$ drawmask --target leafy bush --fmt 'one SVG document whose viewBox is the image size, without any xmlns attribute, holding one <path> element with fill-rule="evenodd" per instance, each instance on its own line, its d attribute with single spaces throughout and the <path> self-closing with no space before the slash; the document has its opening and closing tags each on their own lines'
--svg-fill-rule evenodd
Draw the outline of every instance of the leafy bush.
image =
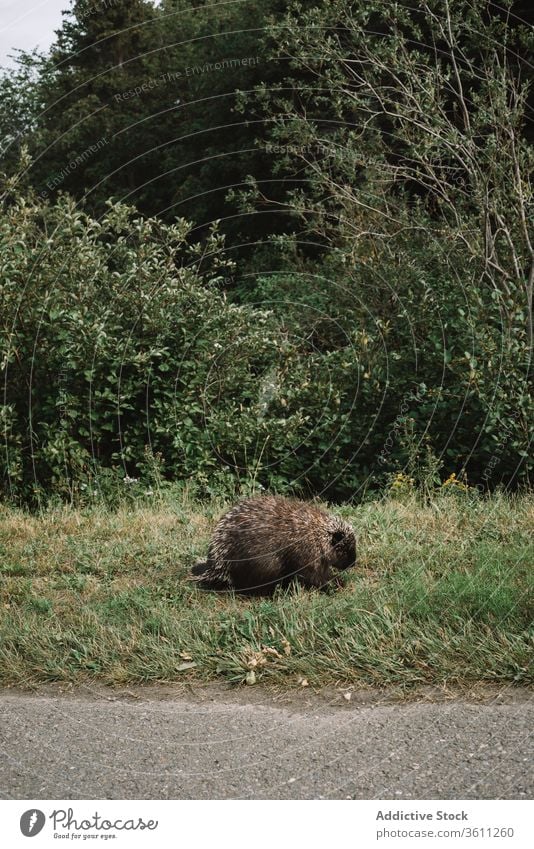
<svg viewBox="0 0 534 849">
<path fill-rule="evenodd" d="M 343 470 L 346 437 L 338 435 L 347 421 L 335 383 L 345 367 L 340 351 L 319 353 L 297 336 L 290 336 L 274 310 L 230 303 L 224 295 L 224 282 L 232 269 L 215 230 L 202 244 L 192 242 L 187 222 L 170 225 L 139 217 L 133 208 L 111 203 L 100 222 L 79 210 L 69 197 L 61 197 L 55 205 L 6 191 L 0 225 L 0 251 L 3 258 L 0 282 L 2 374 L 5 388 L 1 407 L 4 447 L 0 461 L 3 493 L 11 498 L 34 501 L 51 492 L 68 499 L 88 501 L 102 494 L 114 500 L 121 491 L 135 497 L 169 479 L 192 480 L 202 493 L 211 493 L 259 484 L 280 490 L 307 488 Z"/>
<path fill-rule="evenodd" d="M 139 217 L 133 209 L 112 204 L 100 222 L 77 210 L 73 202 L 64 196 L 52 207 L 34 199 L 6 195 L 0 226 L 1 275 L 0 282 L 2 372 L 4 391 L 1 408 L 4 441 L 1 468 L 4 493 L 25 497 L 49 489 L 67 496 L 98 491 L 103 469 L 114 467 L 123 479 L 132 480 L 148 467 L 145 447 L 150 445 L 149 458 L 161 453 L 167 472 L 180 478 L 221 468 L 240 437 L 238 430 L 222 448 L 221 442 L 254 384 L 254 372 L 268 354 L 274 337 L 268 313 L 248 310 L 226 303 L 217 286 L 228 269 L 220 239 L 214 231 L 202 246 L 189 242 L 189 225 L 182 221 L 171 227 Z"/>
<path fill-rule="evenodd" d="M 193 242 L 187 222 L 170 225 L 140 217 L 133 208 L 111 203 L 101 221 L 90 217 L 65 196 L 54 205 L 8 190 L 5 194 L 0 226 L 0 323 L 3 451 L 0 456 L 1 492 L 13 499 L 37 502 L 51 493 L 78 502 L 144 497 L 169 481 L 190 481 L 198 494 L 234 493 L 264 486 L 278 491 L 325 492 L 329 498 L 351 498 L 370 479 L 373 486 L 383 483 L 393 469 L 424 467 L 431 443 L 449 438 L 443 452 L 444 473 L 459 472 L 468 457 L 479 472 L 469 483 L 494 484 L 503 475 L 511 479 L 526 450 L 525 422 L 528 400 L 505 418 L 519 391 L 515 371 L 506 385 L 494 387 L 489 345 L 498 344 L 491 320 L 474 329 L 487 351 L 473 380 L 461 324 L 446 317 L 448 355 L 431 309 L 439 286 L 422 278 L 410 291 L 413 268 L 397 274 L 397 292 L 404 290 L 404 299 L 390 318 L 369 314 L 369 299 L 356 297 L 354 286 L 327 281 L 344 279 L 341 267 L 322 276 L 273 275 L 259 282 L 255 303 L 231 303 L 223 290 L 233 270 L 215 230 L 201 243 Z M 404 314 L 409 298 L 419 309 L 417 321 L 407 321 Z M 442 309 L 451 310 L 456 294 L 446 293 Z M 444 355 L 447 363 L 442 384 L 436 387 L 434 377 L 442 372 Z M 483 475 L 494 456 L 498 472 Z M 370 289 L 363 273 L 356 285 Z M 482 433 L 475 430 L 485 416 Z"/>
</svg>

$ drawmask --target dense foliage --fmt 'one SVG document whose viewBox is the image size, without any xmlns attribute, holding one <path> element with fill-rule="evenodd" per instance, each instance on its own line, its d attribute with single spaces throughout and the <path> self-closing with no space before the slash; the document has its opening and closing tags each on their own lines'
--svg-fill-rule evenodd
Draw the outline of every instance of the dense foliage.
<svg viewBox="0 0 534 849">
<path fill-rule="evenodd" d="M 341 352 L 321 355 L 309 345 L 291 340 L 271 310 L 229 303 L 219 287 L 231 270 L 216 232 L 201 244 L 188 242 L 189 225 L 182 221 L 172 225 L 138 217 L 132 208 L 112 204 L 100 222 L 79 211 L 67 196 L 51 207 L 35 198 L 10 197 L 3 210 L 0 239 L 3 262 L 0 286 L 3 399 L 1 411 L 4 434 L 2 461 L 3 488 L 13 496 L 39 495 L 47 488 L 70 496 L 96 495 L 106 485 L 106 470 L 115 467 L 120 478 L 133 479 L 142 474 L 152 481 L 167 473 L 178 480 L 193 477 L 207 489 L 224 488 L 227 469 L 246 480 L 250 472 L 265 483 L 283 490 L 298 476 L 318 487 L 323 469 L 329 477 L 343 469 L 343 447 L 349 436 L 335 440 L 335 431 L 347 421 L 348 411 L 339 399 L 350 390 L 350 377 L 337 386 L 336 373 L 353 375 L 354 367 Z"/>
<path fill-rule="evenodd" d="M 518 3 L 506 10 L 484 0 L 462 3 L 319 0 L 311 4 L 276 2 L 201 3 L 193 10 L 182 0 L 95 3 L 76 0 L 48 56 L 26 55 L 0 81 L 0 123 L 5 173 L 0 222 L 0 326 L 3 448 L 0 463 L 2 493 L 33 503 L 52 492 L 77 500 L 110 493 L 119 481 L 194 480 L 202 493 L 260 484 L 274 489 L 325 493 L 328 498 L 355 498 L 400 469 L 420 483 L 455 473 L 482 489 L 531 483 L 530 434 L 534 215 L 531 179 L 534 162 L 529 105 L 532 31 L 514 16 Z"/>
<path fill-rule="evenodd" d="M 27 146 L 33 160 L 29 170 L 32 183 L 43 197 L 53 198 L 62 190 L 70 193 L 100 215 L 109 196 L 136 205 L 141 212 L 169 220 L 183 215 L 202 228 L 215 219 L 226 219 L 229 232 L 235 233 L 237 206 L 226 202 L 227 189 L 239 185 L 247 173 L 269 173 L 271 157 L 253 144 L 259 128 L 248 126 L 236 109 L 237 90 L 249 91 L 273 74 L 273 65 L 267 62 L 261 36 L 266 16 L 287 4 L 269 0 L 222 4 L 211 0 L 194 8 L 183 0 L 166 0 L 157 7 L 145 0 L 115 0 L 107 4 L 92 0 L 75 0 L 49 55 L 22 54 L 17 65 L 0 79 L 0 127 L 4 140 L 5 166 L 15 169 L 22 144 Z"/>
</svg>

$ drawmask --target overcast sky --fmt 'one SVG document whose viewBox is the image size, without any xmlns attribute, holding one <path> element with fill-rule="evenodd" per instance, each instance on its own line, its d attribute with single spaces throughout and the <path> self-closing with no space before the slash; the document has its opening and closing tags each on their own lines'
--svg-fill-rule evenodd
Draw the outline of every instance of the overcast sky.
<svg viewBox="0 0 534 849">
<path fill-rule="evenodd" d="M 0 65 L 11 65 L 13 61 L 7 58 L 14 48 L 21 48 L 27 50 L 38 47 L 42 50 L 47 50 L 54 38 L 54 30 L 59 28 L 62 19 L 61 11 L 70 7 L 70 0 L 0 0 Z"/>
</svg>

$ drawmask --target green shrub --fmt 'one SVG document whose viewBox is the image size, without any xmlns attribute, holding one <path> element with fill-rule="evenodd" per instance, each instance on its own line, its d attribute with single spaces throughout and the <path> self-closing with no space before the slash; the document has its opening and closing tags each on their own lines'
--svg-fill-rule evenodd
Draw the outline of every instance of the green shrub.
<svg viewBox="0 0 534 849">
<path fill-rule="evenodd" d="M 369 276 L 365 267 L 351 277 L 331 260 L 327 275 L 274 275 L 259 281 L 255 302 L 234 303 L 224 293 L 233 269 L 215 229 L 200 243 L 192 242 L 190 225 L 180 220 L 173 226 L 139 216 L 134 209 L 110 202 L 106 215 L 97 222 L 64 196 L 54 205 L 9 191 L 5 193 L 0 222 L 0 367 L 4 389 L 0 405 L 3 445 L 0 457 L 0 485 L 4 497 L 36 504 L 52 496 L 84 504 L 103 497 L 109 502 L 153 498 L 169 480 L 186 483 L 197 496 L 246 493 L 263 486 L 281 492 L 323 492 L 331 499 L 352 498 L 368 480 L 381 485 L 393 469 L 404 468 L 427 493 L 438 483 L 440 466 L 448 476 L 468 465 L 469 483 L 491 484 L 512 479 L 521 463 L 525 475 L 530 397 L 521 382 L 523 341 L 518 329 L 510 336 L 517 348 L 493 361 L 500 331 L 488 311 L 487 320 L 465 326 L 455 314 L 457 292 L 440 290 L 438 273 L 431 280 L 414 264 L 397 273 L 396 285 L 404 304 L 388 317 L 379 315 L 381 293 L 377 294 L 374 314 L 369 312 Z M 476 332 L 479 344 L 476 363 L 465 353 L 470 332 Z M 441 323 L 447 326 L 447 352 L 442 351 Z M 495 367 L 508 374 L 506 384 L 496 380 Z M 406 321 L 408 305 L 417 319 Z M 442 457 L 429 463 L 433 448 Z"/>
<path fill-rule="evenodd" d="M 65 196 L 53 206 L 35 198 L 6 192 L 0 223 L 0 338 L 4 395 L 1 408 L 4 448 L 0 460 L 2 491 L 6 497 L 36 502 L 51 494 L 85 504 L 103 495 L 112 502 L 125 497 L 134 500 L 154 494 L 167 480 L 190 481 L 199 494 L 248 490 L 261 484 L 281 491 L 308 487 L 343 468 L 347 437 L 335 435 L 346 423 L 346 411 L 341 409 L 340 388 L 333 388 L 344 368 L 343 351 L 320 352 L 297 336 L 288 336 L 284 323 L 271 308 L 229 303 L 222 289 L 231 269 L 216 231 L 199 244 L 192 243 L 187 222 L 170 225 L 139 217 L 133 208 L 110 203 L 102 220 L 92 219 Z"/>
</svg>

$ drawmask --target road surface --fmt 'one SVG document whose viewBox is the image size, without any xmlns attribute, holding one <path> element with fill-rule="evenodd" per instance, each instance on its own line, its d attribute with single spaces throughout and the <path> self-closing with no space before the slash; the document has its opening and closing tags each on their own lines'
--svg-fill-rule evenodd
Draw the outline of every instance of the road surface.
<svg viewBox="0 0 534 849">
<path fill-rule="evenodd" d="M 333 691 L 327 694 L 272 694 L 255 687 L 227 690 L 207 687 L 190 692 L 164 687 L 121 691 L 90 687 L 68 693 L 46 687 L 30 693 L 0 689 L 0 795 L 5 799 L 236 799 L 370 799 L 531 798 L 534 794 L 534 691 L 507 689 L 474 701 L 462 696 L 449 700 L 394 701 L 391 697 Z"/>
</svg>

